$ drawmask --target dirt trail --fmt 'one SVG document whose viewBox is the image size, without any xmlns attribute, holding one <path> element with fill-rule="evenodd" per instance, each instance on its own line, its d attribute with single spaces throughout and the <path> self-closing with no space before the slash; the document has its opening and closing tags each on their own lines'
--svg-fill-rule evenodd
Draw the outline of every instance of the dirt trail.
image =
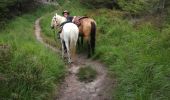
<svg viewBox="0 0 170 100">
<path fill-rule="evenodd" d="M 66 65 L 68 69 L 68 72 L 61 86 L 59 91 L 59 95 L 54 99 L 57 100 L 111 100 L 111 91 L 114 87 L 115 82 L 114 80 L 109 78 L 107 74 L 107 71 L 104 65 L 100 62 L 96 60 L 88 59 L 87 59 L 85 55 L 81 54 L 79 54 L 77 59 L 76 63 L 75 63 L 71 65 Z M 77 73 L 79 68 L 84 67 L 87 65 L 89 65 L 95 69 L 98 73 L 97 78 L 92 82 L 88 83 L 80 82 L 77 78 L 76 73 Z M 62 52 L 57 48 L 55 48 L 44 42 L 40 34 L 41 34 L 41 29 L 39 24 L 40 20 L 40 18 L 36 20 L 35 25 L 35 34 L 38 41 L 39 41 L 49 48 L 53 49 L 52 50 L 61 54 L 60 52 Z"/>
</svg>

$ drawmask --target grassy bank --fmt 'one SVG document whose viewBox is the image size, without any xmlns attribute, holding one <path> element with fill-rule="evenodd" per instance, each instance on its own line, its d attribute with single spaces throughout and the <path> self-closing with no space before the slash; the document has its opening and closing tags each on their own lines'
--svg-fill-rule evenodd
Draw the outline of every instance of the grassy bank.
<svg viewBox="0 0 170 100">
<path fill-rule="evenodd" d="M 136 28 L 134 28 L 132 24 L 128 21 L 113 17 L 109 16 L 105 17 L 107 15 L 106 11 L 102 11 L 100 13 L 95 15 L 96 16 L 100 15 L 105 12 L 106 15 L 104 15 L 96 18 L 100 32 L 97 43 L 97 52 L 94 58 L 100 59 L 109 66 L 110 72 L 115 74 L 117 78 L 118 82 L 117 88 L 114 93 L 116 100 L 125 100 L 129 99 L 142 100 L 154 100 L 156 99 L 161 100 L 165 100 L 170 98 L 168 94 L 169 94 L 170 86 L 169 84 L 170 80 L 168 79 L 170 70 L 168 66 L 170 66 L 170 62 L 168 61 L 170 56 L 170 52 L 169 48 L 170 42 L 168 39 L 170 35 L 169 32 L 170 27 L 168 26 L 161 32 L 149 22 L 145 22 Z"/>
<path fill-rule="evenodd" d="M 57 87 L 59 82 L 63 77 L 65 72 L 64 64 L 58 55 L 45 47 L 40 43 L 36 40 L 34 33 L 34 22 L 38 17 L 42 16 L 46 13 L 51 12 L 57 7 L 55 7 L 44 5 L 38 8 L 38 9 L 11 20 L 11 22 L 7 25 L 5 29 L 0 31 L 0 96 L 1 100 L 15 99 L 20 100 L 40 100 L 44 99 L 47 100 L 47 99 L 51 100 L 54 95 L 53 93 L 56 92 Z"/>
<path fill-rule="evenodd" d="M 82 6 L 77 2 L 71 1 L 60 6 L 61 11 L 68 8 L 72 15 L 86 15 L 92 17 L 96 20 L 97 24 L 97 36 L 96 49 L 96 53 L 92 58 L 99 59 L 108 66 L 108 69 L 110 73 L 115 75 L 117 79 L 118 83 L 114 92 L 113 96 L 115 100 L 166 100 L 170 99 L 170 84 L 169 86 L 170 80 L 169 81 L 170 72 L 170 61 L 169 63 L 170 55 L 170 25 L 167 24 L 163 27 L 161 33 L 158 28 L 150 22 L 150 20 L 145 21 L 145 20 L 138 24 L 139 25 L 135 25 L 132 21 L 127 19 L 126 13 L 120 11 L 105 9 L 104 8 L 98 9 L 88 9 L 84 6 Z M 50 26 L 51 19 L 54 13 L 46 15 L 42 20 L 41 26 L 42 26 L 44 34 L 47 37 L 53 39 L 53 34 L 50 33 L 53 32 L 49 29 L 46 29 L 45 23 L 49 23 Z M 57 12 L 60 13 L 62 12 Z M 153 19 L 154 21 L 154 16 Z"/>
</svg>

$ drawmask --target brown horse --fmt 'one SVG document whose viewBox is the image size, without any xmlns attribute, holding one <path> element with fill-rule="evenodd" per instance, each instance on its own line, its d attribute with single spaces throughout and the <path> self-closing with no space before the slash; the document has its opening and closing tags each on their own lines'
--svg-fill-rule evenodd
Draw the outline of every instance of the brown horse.
<svg viewBox="0 0 170 100">
<path fill-rule="evenodd" d="M 73 22 L 78 25 L 79 31 L 80 32 L 79 37 L 83 38 L 80 40 L 82 40 L 81 42 L 83 45 L 83 41 L 84 39 L 87 43 L 88 47 L 88 57 L 89 57 L 93 54 L 95 53 L 95 48 L 96 34 L 96 23 L 92 18 L 86 17 L 82 17 L 78 16 L 73 18 Z"/>
</svg>

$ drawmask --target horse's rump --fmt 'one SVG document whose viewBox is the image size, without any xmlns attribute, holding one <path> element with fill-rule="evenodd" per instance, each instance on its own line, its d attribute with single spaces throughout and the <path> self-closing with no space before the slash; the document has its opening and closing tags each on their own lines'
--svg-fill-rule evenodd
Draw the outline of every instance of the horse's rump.
<svg viewBox="0 0 170 100">
<path fill-rule="evenodd" d="M 63 25 L 63 32 L 66 33 L 62 35 L 66 35 L 73 36 L 73 37 L 77 35 L 78 32 L 79 34 L 79 30 L 77 26 L 73 23 L 70 22 Z"/>
</svg>

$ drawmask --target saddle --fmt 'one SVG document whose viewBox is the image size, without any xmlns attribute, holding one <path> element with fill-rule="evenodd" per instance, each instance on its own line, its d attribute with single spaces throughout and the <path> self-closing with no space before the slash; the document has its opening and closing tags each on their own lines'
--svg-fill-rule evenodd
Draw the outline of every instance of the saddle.
<svg viewBox="0 0 170 100">
<path fill-rule="evenodd" d="M 74 17 L 72 22 L 78 26 L 78 28 L 81 24 L 80 20 L 81 22 L 81 19 L 88 18 L 87 16 L 77 16 L 75 17 Z"/>
</svg>

